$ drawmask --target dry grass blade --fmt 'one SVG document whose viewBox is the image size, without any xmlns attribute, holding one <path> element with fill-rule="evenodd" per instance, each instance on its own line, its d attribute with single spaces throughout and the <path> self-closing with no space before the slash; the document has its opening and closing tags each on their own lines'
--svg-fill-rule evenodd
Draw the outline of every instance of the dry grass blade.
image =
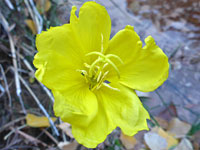
<svg viewBox="0 0 200 150">
<path fill-rule="evenodd" d="M 6 91 L 8 96 L 9 103 L 9 107 L 13 106 L 12 105 L 12 101 L 10 93 L 8 84 L 5 74 L 4 70 L 1 64 L 0 63 L 0 67 L 3 78 L 5 86 Z"/>
<path fill-rule="evenodd" d="M 28 0 L 24 0 L 25 4 L 27 7 L 32 19 L 34 22 L 37 28 L 37 33 L 41 33 L 43 25 L 43 20 L 36 8 L 34 4 L 33 0 L 29 0 L 28 2 Z"/>
<path fill-rule="evenodd" d="M 14 120 L 13 120 L 10 122 L 4 125 L 0 128 L 0 133 L 11 126 L 20 121 L 25 119 L 25 117 L 22 117 L 18 118 Z"/>
<path fill-rule="evenodd" d="M 13 106 L 12 105 L 12 101 L 10 93 L 9 88 L 5 74 L 4 70 L 1 64 L 0 63 L 0 68 L 4 82 L 5 85 L 5 89 L 7 93 L 9 102 L 9 107 Z"/>
<path fill-rule="evenodd" d="M 6 3 L 11 10 L 15 9 L 14 8 L 14 7 L 10 1 L 11 0 L 5 0 Z"/>
<path fill-rule="evenodd" d="M 55 125 L 54 124 L 54 123 L 47 112 L 43 106 L 40 102 L 40 101 L 28 85 L 25 81 L 20 75 L 19 78 L 23 84 L 32 96 L 37 104 L 38 104 L 39 108 L 41 109 L 44 114 L 48 119 L 52 127 L 55 132 L 56 135 L 59 136 L 59 133 Z"/>
<path fill-rule="evenodd" d="M 12 28 L 10 28 L 8 23 L 1 12 L 0 13 L 0 20 L 4 28 L 7 33 L 9 39 L 11 51 L 13 64 L 14 68 L 15 82 L 16 88 L 16 92 L 17 96 L 19 99 L 22 109 L 24 113 L 25 115 L 26 113 L 26 112 L 23 101 L 21 95 L 21 88 L 19 79 L 18 70 L 16 55 L 16 52 L 12 36 L 11 37 L 10 30 Z"/>
</svg>

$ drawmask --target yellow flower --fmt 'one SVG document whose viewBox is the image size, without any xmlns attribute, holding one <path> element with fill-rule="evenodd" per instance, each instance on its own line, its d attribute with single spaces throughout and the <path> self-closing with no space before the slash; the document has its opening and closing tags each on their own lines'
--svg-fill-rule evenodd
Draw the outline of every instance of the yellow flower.
<svg viewBox="0 0 200 150">
<path fill-rule="evenodd" d="M 79 12 L 79 17 L 76 16 L 76 6 L 72 7 L 70 23 L 62 26 L 50 28 L 48 31 L 43 32 L 36 37 L 36 45 L 38 52 L 34 58 L 34 64 L 37 69 L 35 74 L 36 78 L 49 88 L 53 93 L 55 99 L 54 108 L 55 115 L 60 117 L 65 122 L 72 124 L 72 133 L 77 141 L 87 147 L 92 148 L 96 147 L 99 143 L 103 142 L 108 134 L 112 132 L 116 127 L 120 127 L 124 134 L 131 136 L 142 130 L 148 130 L 146 119 L 150 119 L 148 112 L 144 108 L 134 90 L 146 92 L 152 91 L 159 87 L 167 78 L 169 66 L 168 59 L 161 49 L 155 44 L 154 39 L 150 36 L 145 39 L 146 46 L 142 47 L 142 42 L 132 26 L 128 25 L 124 29 L 120 31 L 110 40 L 111 22 L 109 15 L 104 7 L 92 1 L 84 3 Z"/>
</svg>

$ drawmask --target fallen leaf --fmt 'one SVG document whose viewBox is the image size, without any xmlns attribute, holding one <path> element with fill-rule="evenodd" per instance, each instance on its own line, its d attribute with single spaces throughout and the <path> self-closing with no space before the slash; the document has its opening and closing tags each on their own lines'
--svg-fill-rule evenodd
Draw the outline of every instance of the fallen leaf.
<svg viewBox="0 0 200 150">
<path fill-rule="evenodd" d="M 156 133 L 162 137 L 167 141 L 167 149 L 169 149 L 174 146 L 178 144 L 178 140 L 174 138 L 171 134 L 165 131 L 161 128 L 160 127 L 156 127 L 151 130 Z"/>
<path fill-rule="evenodd" d="M 67 134 L 70 138 L 74 138 L 72 134 L 71 127 L 72 126 L 68 123 L 62 123 L 58 125 L 59 128 Z"/>
<path fill-rule="evenodd" d="M 159 117 L 154 117 L 155 119 L 158 123 L 163 129 L 167 129 L 168 127 L 168 122 L 165 120 Z"/>
<path fill-rule="evenodd" d="M 167 143 L 166 139 L 165 139 L 156 133 L 152 132 L 147 132 L 149 133 L 145 133 L 144 138 L 145 142 L 150 149 L 153 150 L 167 150 Z"/>
<path fill-rule="evenodd" d="M 26 122 L 28 126 L 35 127 L 49 127 L 50 126 L 48 118 L 43 116 L 38 116 L 31 114 L 27 114 L 26 117 Z M 53 117 L 51 117 L 52 121 L 56 121 L 57 118 Z"/>
<path fill-rule="evenodd" d="M 174 150 L 193 150 L 193 148 L 191 143 L 188 139 L 184 138 L 183 138 L 179 144 L 180 145 L 176 146 Z"/>
<path fill-rule="evenodd" d="M 51 8 L 51 4 L 50 0 L 36 0 L 36 6 L 39 12 L 42 14 L 46 12 Z"/>
<path fill-rule="evenodd" d="M 181 138 L 185 137 L 186 134 L 190 131 L 191 127 L 191 125 L 185 122 L 181 121 L 177 118 L 173 118 L 170 122 L 169 124 L 168 131 L 169 132 L 175 135 L 176 138 Z"/>
<path fill-rule="evenodd" d="M 67 142 L 60 142 L 58 145 L 58 147 L 62 150 L 76 150 L 78 146 L 78 143 L 75 141 L 72 142 L 72 143 L 65 141 Z"/>
<path fill-rule="evenodd" d="M 33 34 L 37 34 L 37 28 L 33 20 L 30 19 L 26 19 L 25 22 L 26 24 L 32 32 Z"/>
<path fill-rule="evenodd" d="M 120 139 L 122 143 L 127 150 L 132 150 L 130 149 L 134 150 L 133 149 L 137 143 L 137 140 L 132 136 L 128 136 L 124 134 L 121 132 Z"/>
</svg>

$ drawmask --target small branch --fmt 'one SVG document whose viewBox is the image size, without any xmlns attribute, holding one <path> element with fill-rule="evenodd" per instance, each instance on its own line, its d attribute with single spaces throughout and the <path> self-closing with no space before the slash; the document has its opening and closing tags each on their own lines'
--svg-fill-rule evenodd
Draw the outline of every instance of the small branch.
<svg viewBox="0 0 200 150">
<path fill-rule="evenodd" d="M 59 142 L 45 129 L 41 130 L 53 141 L 57 146 Z"/>
<path fill-rule="evenodd" d="M 12 128 L 12 130 L 16 131 L 16 132 L 31 142 L 39 144 L 39 143 L 46 147 L 47 147 L 49 146 L 45 143 L 39 140 L 34 137 L 23 132 L 19 130 Z"/>
<path fill-rule="evenodd" d="M 21 117 L 19 118 L 18 118 L 14 120 L 13 120 L 10 122 L 4 125 L 0 128 L 0 134 L 3 130 L 4 132 L 4 129 L 10 128 L 8 127 L 20 121 L 25 119 L 25 117 Z"/>
<path fill-rule="evenodd" d="M 8 140 L 6 139 L 16 131 L 12 130 L 11 130 L 8 134 L 4 136 L 4 140 Z M 20 130 L 28 126 L 25 124 L 19 127 L 17 127 L 17 130 Z"/>
</svg>

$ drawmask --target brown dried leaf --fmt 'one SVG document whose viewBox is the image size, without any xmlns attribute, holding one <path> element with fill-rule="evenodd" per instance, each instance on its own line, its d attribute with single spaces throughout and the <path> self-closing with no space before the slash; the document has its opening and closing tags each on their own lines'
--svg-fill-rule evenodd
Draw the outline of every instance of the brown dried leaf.
<svg viewBox="0 0 200 150">
<path fill-rule="evenodd" d="M 168 127 L 168 122 L 165 120 L 159 117 L 154 117 L 155 119 L 163 129 L 167 129 Z"/>
<path fill-rule="evenodd" d="M 58 125 L 59 128 L 67 134 L 70 138 L 74 138 L 72 134 L 71 127 L 71 125 L 67 123 L 62 123 Z"/>
<path fill-rule="evenodd" d="M 62 150 L 76 150 L 78 146 L 78 143 L 75 141 L 71 142 L 73 143 L 65 142 L 60 142 L 58 145 L 58 147 Z"/>
<path fill-rule="evenodd" d="M 133 149 L 137 143 L 137 140 L 132 136 L 128 136 L 124 134 L 121 132 L 120 139 L 122 143 L 127 150 L 132 150 L 130 149 L 134 150 Z"/>
<path fill-rule="evenodd" d="M 51 8 L 51 4 L 50 0 L 36 0 L 36 6 L 39 12 L 42 14 L 46 12 Z"/>
<path fill-rule="evenodd" d="M 153 128 L 152 131 L 156 133 L 165 139 L 166 139 L 167 143 L 167 149 L 168 149 L 178 144 L 178 140 L 174 138 L 171 134 L 165 131 L 161 128 L 157 127 Z"/>
<path fill-rule="evenodd" d="M 168 131 L 169 132 L 175 135 L 176 138 L 181 138 L 185 137 L 185 136 L 189 131 L 191 129 L 191 125 L 185 122 L 181 121 L 177 118 L 173 118 L 170 122 L 169 124 Z"/>
</svg>

